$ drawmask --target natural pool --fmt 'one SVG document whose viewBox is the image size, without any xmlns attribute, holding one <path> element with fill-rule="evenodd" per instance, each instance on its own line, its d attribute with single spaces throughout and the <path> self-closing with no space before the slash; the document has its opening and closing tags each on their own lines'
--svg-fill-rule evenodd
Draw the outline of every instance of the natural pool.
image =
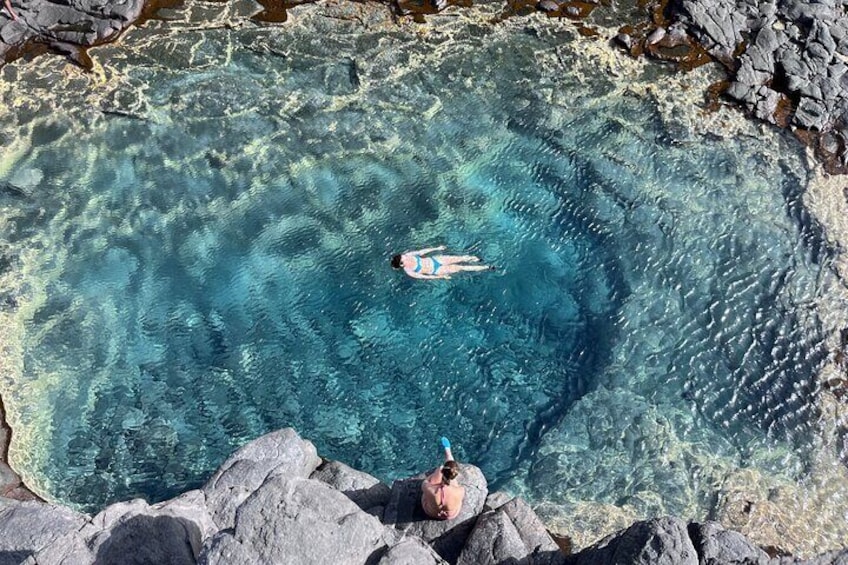
<svg viewBox="0 0 848 565">
<path fill-rule="evenodd" d="M 779 135 L 721 137 L 696 134 L 634 85 L 660 77 L 613 77 L 577 45 L 571 28 L 544 23 L 492 25 L 478 21 L 449 21 L 428 36 L 400 27 L 316 17 L 303 7 L 301 24 L 277 28 L 218 29 L 157 35 L 150 28 L 129 33 L 124 44 L 99 49 L 104 81 L 88 84 L 95 102 L 91 108 L 66 107 L 54 89 L 79 90 L 45 78 L 3 87 L 16 112 L 2 114 L 2 181 L 17 187 L 1 196 L 8 317 L 17 323 L 18 363 L 6 361 L 1 386 L 19 442 L 11 454 L 18 468 L 49 496 L 90 509 L 137 495 L 158 501 L 199 485 L 238 445 L 274 429 L 292 425 L 323 454 L 391 481 L 438 462 L 437 437 L 451 436 L 458 456 L 481 467 L 493 485 L 520 492 L 538 504 L 597 501 L 644 515 L 670 513 L 704 520 L 725 477 L 747 467 L 792 484 L 806 481 L 822 444 L 814 381 L 825 360 L 825 328 L 815 307 L 832 282 L 823 239 L 799 201 L 808 175 L 800 149 Z M 393 252 L 439 244 L 481 256 L 499 271 L 436 282 L 413 281 L 388 268 Z"/>
</svg>

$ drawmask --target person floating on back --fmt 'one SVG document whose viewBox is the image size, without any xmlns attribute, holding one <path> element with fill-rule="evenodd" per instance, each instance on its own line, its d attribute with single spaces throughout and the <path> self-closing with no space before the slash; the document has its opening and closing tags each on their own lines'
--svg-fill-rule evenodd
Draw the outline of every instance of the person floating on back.
<svg viewBox="0 0 848 565">
<path fill-rule="evenodd" d="M 421 501 L 425 514 L 432 518 L 443 520 L 448 520 L 456 517 L 461 509 L 465 494 L 465 489 L 458 482 L 459 466 L 453 458 L 449 440 L 443 436 L 440 441 L 444 449 L 445 463 L 424 480 L 422 484 L 422 494 Z"/>
<path fill-rule="evenodd" d="M 443 255 L 425 256 L 431 252 L 446 250 L 445 246 L 423 249 L 416 251 L 409 251 L 393 256 L 391 260 L 392 267 L 396 269 L 403 269 L 408 276 L 419 279 L 450 279 L 452 274 L 464 271 L 479 271 L 494 270 L 494 267 L 480 264 L 469 265 L 464 263 L 479 263 L 481 259 L 472 255 Z"/>
</svg>

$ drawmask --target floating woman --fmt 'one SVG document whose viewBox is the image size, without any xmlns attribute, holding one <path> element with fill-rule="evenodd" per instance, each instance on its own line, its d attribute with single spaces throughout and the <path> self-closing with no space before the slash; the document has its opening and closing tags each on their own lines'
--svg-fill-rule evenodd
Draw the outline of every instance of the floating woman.
<svg viewBox="0 0 848 565">
<path fill-rule="evenodd" d="M 391 260 L 392 267 L 396 269 L 403 269 L 408 276 L 419 279 L 450 279 L 452 274 L 464 271 L 481 271 L 494 270 L 494 267 L 480 264 L 462 264 L 466 263 L 479 263 L 481 259 L 472 255 L 443 255 L 425 256 L 432 252 L 446 250 L 445 246 L 427 248 L 416 251 L 409 251 L 393 256 Z"/>
</svg>

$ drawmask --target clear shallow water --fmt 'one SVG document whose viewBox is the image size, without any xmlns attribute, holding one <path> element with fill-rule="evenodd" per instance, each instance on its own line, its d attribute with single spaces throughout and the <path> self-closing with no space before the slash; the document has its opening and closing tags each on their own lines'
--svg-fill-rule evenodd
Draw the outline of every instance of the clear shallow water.
<svg viewBox="0 0 848 565">
<path fill-rule="evenodd" d="M 494 486 L 506 484 L 540 500 L 596 499 L 649 512 L 706 513 L 712 494 L 693 477 L 694 469 L 756 466 L 795 479 L 804 475 L 808 452 L 816 446 L 813 374 L 823 363 L 822 332 L 812 305 L 821 287 L 823 248 L 797 201 L 806 173 L 796 150 L 780 141 L 706 139 L 660 119 L 651 100 L 622 93 L 604 74 L 588 74 L 563 33 L 546 36 L 469 26 L 447 43 L 335 23 L 331 34 L 300 29 L 205 33 L 192 49 L 173 38 L 160 42 L 162 56 L 103 51 L 135 66 L 101 106 L 110 112 L 130 99 L 132 115 L 98 114 L 86 122 L 33 112 L 5 122 L 6 131 L 26 131 L 34 143 L 5 166 L 9 180 L 27 188 L 28 197 L 4 196 L 5 234 L 21 290 L 24 354 L 23 374 L 6 378 L 3 392 L 17 408 L 16 424 L 29 446 L 16 459 L 53 496 L 92 509 L 136 494 L 159 500 L 200 484 L 235 447 L 270 430 L 292 425 L 327 457 L 339 459 L 388 480 L 420 471 L 438 460 L 437 436 L 450 435 L 460 457 L 481 466 Z M 500 271 L 439 282 L 412 281 L 388 268 L 391 253 L 440 243 L 481 256 Z"/>
</svg>

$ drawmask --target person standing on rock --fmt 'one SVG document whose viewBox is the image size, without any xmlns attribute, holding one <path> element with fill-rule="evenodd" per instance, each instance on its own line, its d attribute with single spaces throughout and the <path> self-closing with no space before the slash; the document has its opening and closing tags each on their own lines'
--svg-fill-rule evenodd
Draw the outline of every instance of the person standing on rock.
<svg viewBox="0 0 848 565">
<path fill-rule="evenodd" d="M 454 459 L 451 452 L 450 441 L 443 436 L 440 441 L 444 449 L 445 463 L 424 480 L 422 484 L 422 494 L 421 501 L 424 511 L 429 517 L 442 520 L 448 520 L 456 517 L 461 509 L 465 494 L 465 489 L 458 482 L 459 466 Z"/>
<path fill-rule="evenodd" d="M 391 260 L 392 267 L 396 269 L 403 269 L 408 276 L 419 279 L 450 279 L 452 274 L 465 271 L 481 271 L 494 270 L 494 267 L 478 264 L 470 265 L 462 263 L 478 263 L 481 259 L 472 255 L 443 255 L 425 256 L 430 252 L 446 250 L 445 246 L 427 248 L 416 251 L 409 251 L 393 256 Z"/>
</svg>

